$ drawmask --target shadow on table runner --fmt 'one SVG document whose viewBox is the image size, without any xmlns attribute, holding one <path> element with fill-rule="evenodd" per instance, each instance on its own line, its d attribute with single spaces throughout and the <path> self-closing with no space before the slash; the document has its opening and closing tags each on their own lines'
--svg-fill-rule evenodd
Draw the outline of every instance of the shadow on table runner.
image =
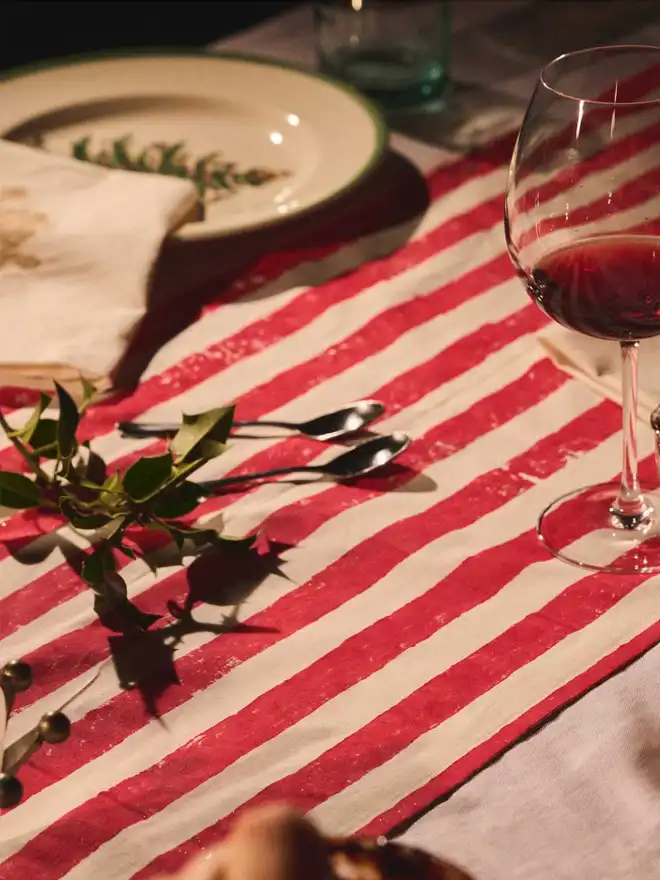
<svg viewBox="0 0 660 880">
<path fill-rule="evenodd" d="M 113 377 L 117 390 L 132 392 L 156 352 L 198 319 L 204 310 L 239 301 L 246 296 L 252 299 L 276 295 L 294 287 L 317 286 L 375 259 L 386 257 L 397 250 L 411 237 L 429 205 L 427 183 L 410 161 L 395 151 L 389 149 L 380 165 L 370 176 L 345 195 L 318 209 L 279 227 L 214 240 L 188 241 L 173 239 L 166 243 L 156 268 L 150 291 L 148 309 Z M 340 252 L 343 247 L 359 241 L 348 262 Z"/>
</svg>

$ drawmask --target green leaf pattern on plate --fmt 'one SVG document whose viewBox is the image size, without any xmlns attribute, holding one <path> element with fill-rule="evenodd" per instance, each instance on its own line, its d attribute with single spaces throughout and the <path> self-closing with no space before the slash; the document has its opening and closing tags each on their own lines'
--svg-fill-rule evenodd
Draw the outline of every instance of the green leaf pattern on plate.
<svg viewBox="0 0 660 880">
<path fill-rule="evenodd" d="M 290 171 L 258 167 L 243 169 L 236 162 L 223 160 L 217 151 L 193 159 L 184 142 L 166 143 L 154 143 L 140 149 L 131 149 L 131 137 L 127 135 L 96 149 L 92 145 L 92 138 L 88 135 L 72 143 L 71 155 L 77 159 L 110 168 L 174 176 L 189 180 L 196 185 L 200 199 L 207 202 L 235 193 L 242 188 L 259 186 L 290 175 Z"/>
</svg>

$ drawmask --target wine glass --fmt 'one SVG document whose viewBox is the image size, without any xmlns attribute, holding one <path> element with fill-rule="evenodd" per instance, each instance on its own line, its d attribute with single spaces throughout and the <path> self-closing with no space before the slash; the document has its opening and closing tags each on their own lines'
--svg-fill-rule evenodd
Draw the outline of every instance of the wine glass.
<svg viewBox="0 0 660 880">
<path fill-rule="evenodd" d="M 589 569 L 619 572 L 650 572 L 660 570 L 660 499 L 641 490 L 638 477 L 636 437 L 637 409 L 637 364 L 639 341 L 660 334 L 660 47 L 623 45 L 598 47 L 566 54 L 551 62 L 542 70 L 523 121 L 510 166 L 505 205 L 505 231 L 510 257 L 529 294 L 551 319 L 583 335 L 619 342 L 622 360 L 623 464 L 620 481 L 577 489 L 548 505 L 539 518 L 538 534 L 548 549 L 557 557 Z M 566 546 L 566 522 L 579 524 L 580 540 Z"/>
</svg>

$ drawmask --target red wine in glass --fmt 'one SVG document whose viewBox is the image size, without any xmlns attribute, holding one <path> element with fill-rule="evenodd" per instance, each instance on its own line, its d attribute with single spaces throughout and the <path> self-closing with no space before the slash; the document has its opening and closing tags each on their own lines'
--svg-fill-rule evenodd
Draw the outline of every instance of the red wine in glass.
<svg viewBox="0 0 660 880">
<path fill-rule="evenodd" d="M 660 335 L 660 237 L 622 234 L 597 236 L 572 242 L 547 253 L 537 263 L 527 281 L 528 292 L 550 318 L 567 327 L 589 336 L 621 342 L 639 340 Z"/>
</svg>

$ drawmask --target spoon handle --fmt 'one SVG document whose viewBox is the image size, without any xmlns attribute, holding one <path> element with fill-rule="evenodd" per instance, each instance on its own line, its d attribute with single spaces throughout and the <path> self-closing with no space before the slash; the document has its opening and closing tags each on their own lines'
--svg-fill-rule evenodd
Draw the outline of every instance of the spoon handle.
<svg viewBox="0 0 660 880">
<path fill-rule="evenodd" d="M 128 421 L 117 423 L 117 428 L 122 435 L 133 438 L 165 437 L 174 436 L 180 427 L 174 423 L 164 423 L 132 422 Z M 255 421 L 233 421 L 233 427 L 243 427 L 263 425 L 273 427 L 278 427 L 292 429 L 296 427 L 287 422 Z"/>
<path fill-rule="evenodd" d="M 246 420 L 244 421 L 234 421 L 233 424 L 236 427 L 249 427 L 256 426 L 275 427 L 295 431 L 299 431 L 300 427 L 296 424 L 284 421 L 268 420 Z"/>
<path fill-rule="evenodd" d="M 214 480 L 201 482 L 197 484 L 203 492 L 207 491 L 211 493 L 226 486 L 236 484 L 277 476 L 298 473 L 323 473 L 322 468 L 315 466 L 292 466 L 281 468 L 268 470 L 263 472 L 252 473 L 221 478 Z"/>
</svg>

